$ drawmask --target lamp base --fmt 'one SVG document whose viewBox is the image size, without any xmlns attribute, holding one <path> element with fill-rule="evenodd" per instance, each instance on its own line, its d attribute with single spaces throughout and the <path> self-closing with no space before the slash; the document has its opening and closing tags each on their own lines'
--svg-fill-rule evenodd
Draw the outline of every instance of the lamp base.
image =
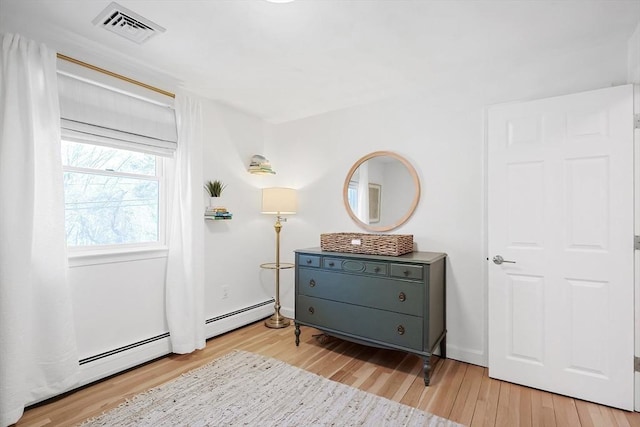
<svg viewBox="0 0 640 427">
<path fill-rule="evenodd" d="M 268 319 L 264 322 L 266 327 L 277 329 L 287 327 L 290 325 L 290 319 L 288 319 L 278 313 L 276 313 L 273 315 Z"/>
</svg>

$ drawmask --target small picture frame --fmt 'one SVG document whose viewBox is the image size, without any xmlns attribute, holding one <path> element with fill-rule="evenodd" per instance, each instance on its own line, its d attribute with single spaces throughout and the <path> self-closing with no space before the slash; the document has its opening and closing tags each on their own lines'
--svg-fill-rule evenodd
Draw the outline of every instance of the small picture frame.
<svg viewBox="0 0 640 427">
<path fill-rule="evenodd" d="M 368 187 L 369 191 L 369 223 L 376 223 L 380 222 L 380 215 L 381 193 L 381 185 L 372 183 L 369 183 Z"/>
</svg>

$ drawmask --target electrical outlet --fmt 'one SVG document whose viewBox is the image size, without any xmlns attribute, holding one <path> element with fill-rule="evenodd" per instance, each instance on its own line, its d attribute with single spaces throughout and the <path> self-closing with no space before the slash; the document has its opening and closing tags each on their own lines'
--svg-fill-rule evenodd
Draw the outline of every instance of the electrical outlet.
<svg viewBox="0 0 640 427">
<path fill-rule="evenodd" d="M 221 289 L 222 289 L 222 299 L 227 299 L 229 295 L 229 286 L 227 285 L 223 285 Z"/>
</svg>

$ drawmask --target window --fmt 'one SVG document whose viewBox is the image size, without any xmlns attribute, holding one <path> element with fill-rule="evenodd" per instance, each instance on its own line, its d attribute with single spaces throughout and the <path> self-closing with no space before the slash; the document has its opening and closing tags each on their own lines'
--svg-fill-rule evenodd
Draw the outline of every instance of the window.
<svg viewBox="0 0 640 427">
<path fill-rule="evenodd" d="M 65 221 L 67 246 L 77 249 L 102 249 L 114 254 L 127 253 L 129 248 L 141 246 L 154 250 L 164 243 L 164 222 L 165 186 L 163 180 L 164 158 L 172 156 L 177 147 L 177 129 L 172 99 L 113 77 L 64 62 L 58 62 L 58 87 L 61 119 L 62 155 L 65 202 Z M 104 255 L 102 250 L 93 253 L 87 252 L 87 256 Z"/>
<path fill-rule="evenodd" d="M 65 220 L 67 245 L 80 247 L 110 245 L 152 243 L 158 243 L 161 237 L 160 206 L 162 159 L 154 155 L 78 142 L 62 141 L 62 148 L 65 200 Z"/>
</svg>

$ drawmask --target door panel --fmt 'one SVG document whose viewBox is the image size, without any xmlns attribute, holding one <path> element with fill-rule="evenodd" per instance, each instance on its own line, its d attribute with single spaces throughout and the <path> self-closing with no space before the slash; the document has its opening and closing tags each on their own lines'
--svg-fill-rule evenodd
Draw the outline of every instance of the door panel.
<svg viewBox="0 0 640 427">
<path fill-rule="evenodd" d="M 492 107 L 488 112 L 488 234 L 490 262 L 489 271 L 489 374 L 493 377 L 625 409 L 633 409 L 633 86 L 628 85 L 554 98 Z M 496 264 L 490 261 L 496 254 L 513 263 Z"/>
<path fill-rule="evenodd" d="M 569 360 L 566 364 L 568 370 L 572 370 L 578 374 L 594 375 L 603 378 L 607 378 L 607 333 L 607 312 L 600 309 L 603 305 L 608 307 L 609 291 L 609 283 L 603 282 L 567 279 L 566 285 L 569 289 L 570 300 L 569 315 L 570 346 L 572 350 Z"/>
<path fill-rule="evenodd" d="M 544 201 L 544 162 L 527 162 L 521 163 L 509 164 L 507 168 L 508 196 L 508 238 L 510 247 L 520 247 L 539 248 L 543 246 L 542 238 L 545 226 L 543 205 Z"/>
<path fill-rule="evenodd" d="M 582 251 L 587 250 L 606 251 L 608 247 L 609 237 L 608 201 L 610 197 L 609 192 L 610 185 L 609 178 L 609 157 L 592 157 L 590 158 L 570 159 L 565 162 L 566 178 L 566 192 L 564 196 L 566 203 L 566 210 L 565 215 L 568 220 L 566 250 L 575 250 Z"/>
<path fill-rule="evenodd" d="M 539 365 L 543 364 L 544 346 L 544 281 L 542 277 L 518 275 L 507 275 L 509 294 L 509 318 L 506 323 L 511 328 L 508 332 L 510 341 L 509 350 L 509 357 L 514 360 L 532 363 Z"/>
</svg>

